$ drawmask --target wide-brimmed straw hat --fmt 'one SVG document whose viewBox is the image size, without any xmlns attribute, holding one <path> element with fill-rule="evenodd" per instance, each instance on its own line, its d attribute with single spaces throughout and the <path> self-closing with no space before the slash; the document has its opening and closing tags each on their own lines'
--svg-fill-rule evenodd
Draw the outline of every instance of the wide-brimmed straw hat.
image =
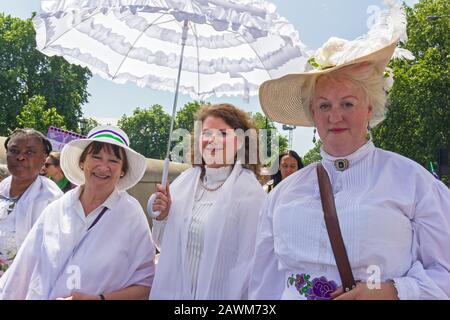
<svg viewBox="0 0 450 320">
<path fill-rule="evenodd" d="M 309 109 L 310 99 L 313 93 L 312 89 L 317 78 L 321 75 L 334 72 L 352 65 L 367 63 L 377 75 L 385 78 L 384 90 L 388 90 L 392 83 L 392 74 L 386 72 L 386 68 L 391 58 L 403 58 L 410 59 L 414 58 L 410 52 L 396 47 L 398 40 L 406 40 L 406 19 L 402 10 L 398 5 L 391 5 L 390 9 L 382 14 L 378 22 L 369 30 L 368 34 L 351 41 L 343 39 L 332 37 L 320 48 L 312 54 L 307 65 L 299 67 L 299 73 L 289 74 L 280 78 L 264 82 L 260 87 L 259 92 L 260 103 L 263 111 L 270 119 L 279 123 L 302 126 L 314 126 Z"/>
<path fill-rule="evenodd" d="M 117 127 L 116 126 L 99 126 L 91 130 L 88 134 L 86 139 L 72 140 L 64 147 L 61 153 L 60 162 L 61 168 L 69 181 L 77 185 L 83 185 L 85 182 L 84 172 L 80 169 L 80 156 L 88 145 L 94 141 L 112 144 L 123 148 L 126 153 L 128 164 L 128 169 L 125 175 L 121 177 L 117 185 L 118 191 L 126 190 L 137 184 L 144 175 L 146 168 L 146 158 L 129 147 L 130 143 L 127 135 L 124 131 Z"/>
</svg>

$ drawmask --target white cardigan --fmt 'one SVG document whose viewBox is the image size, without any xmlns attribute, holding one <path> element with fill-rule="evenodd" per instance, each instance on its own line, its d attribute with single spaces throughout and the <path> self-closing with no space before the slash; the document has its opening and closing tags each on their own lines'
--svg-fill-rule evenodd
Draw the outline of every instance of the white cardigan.
<svg viewBox="0 0 450 320">
<path fill-rule="evenodd" d="M 350 162 L 349 168 L 342 172 L 335 170 L 333 163 L 335 158 L 322 151 L 322 162 L 328 173 L 333 187 L 337 212 L 344 241 L 356 281 L 370 281 L 379 276 L 380 281 L 394 278 L 400 299 L 448 299 L 450 295 L 450 190 L 418 164 L 397 154 L 376 148 L 371 141 L 352 154 L 346 157 Z M 287 178 L 271 192 L 263 209 L 258 234 L 256 254 L 251 283 L 251 299 L 305 299 L 308 295 L 302 295 L 289 282 L 289 278 L 307 273 L 312 279 L 334 281 L 337 286 L 341 285 L 340 279 L 324 222 L 316 172 L 316 164 L 311 164 Z"/>
</svg>

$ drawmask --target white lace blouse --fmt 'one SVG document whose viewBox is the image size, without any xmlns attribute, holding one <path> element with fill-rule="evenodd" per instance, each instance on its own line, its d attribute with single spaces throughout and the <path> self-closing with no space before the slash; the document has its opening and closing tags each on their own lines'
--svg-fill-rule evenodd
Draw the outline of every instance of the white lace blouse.
<svg viewBox="0 0 450 320">
<path fill-rule="evenodd" d="M 204 228 L 210 212 L 221 186 L 230 174 L 232 169 L 231 165 L 220 168 L 210 168 L 206 167 L 206 170 L 203 185 L 212 190 L 219 188 L 215 191 L 208 191 L 199 182 L 195 195 L 191 221 L 188 232 L 187 249 L 187 260 L 191 281 L 191 289 L 195 298 L 199 266 L 203 250 L 204 232 Z"/>
</svg>

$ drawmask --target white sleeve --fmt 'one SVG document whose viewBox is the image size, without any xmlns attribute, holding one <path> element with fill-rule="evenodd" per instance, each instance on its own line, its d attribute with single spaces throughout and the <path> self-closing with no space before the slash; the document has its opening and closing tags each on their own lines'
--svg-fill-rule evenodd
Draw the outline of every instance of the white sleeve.
<svg viewBox="0 0 450 320">
<path fill-rule="evenodd" d="M 250 282 L 249 299 L 254 300 L 280 300 L 284 288 L 284 273 L 278 269 L 278 260 L 274 251 L 274 241 L 272 221 L 273 216 L 273 198 L 269 195 L 262 208 L 259 220 L 256 242 L 256 247 L 253 261 L 252 272 Z"/>
<path fill-rule="evenodd" d="M 156 248 L 160 251 L 161 246 L 165 228 L 167 223 L 167 216 L 164 220 L 160 220 L 160 221 L 153 219 L 152 220 L 152 225 L 153 223 L 152 230 L 152 237 L 155 244 Z"/>
<path fill-rule="evenodd" d="M 32 275 L 38 263 L 42 246 L 43 232 L 43 212 L 26 237 L 19 250 L 12 264 L 0 279 L 0 300 L 22 300 L 26 299 Z"/>
<path fill-rule="evenodd" d="M 407 274 L 403 277 L 393 279 L 397 288 L 399 298 L 412 300 L 439 299 L 450 299 L 450 191 L 446 186 L 437 180 L 434 180 L 432 184 L 424 183 L 419 186 L 416 195 L 416 206 L 414 216 L 412 217 L 413 235 L 413 263 Z"/>
<path fill-rule="evenodd" d="M 129 277 L 125 286 L 126 287 L 133 285 L 139 285 L 151 287 L 155 273 L 155 250 L 148 222 L 142 209 L 136 200 L 136 211 L 138 211 L 136 218 L 131 227 L 130 248 L 132 248 L 130 257 L 129 273 Z"/>
</svg>

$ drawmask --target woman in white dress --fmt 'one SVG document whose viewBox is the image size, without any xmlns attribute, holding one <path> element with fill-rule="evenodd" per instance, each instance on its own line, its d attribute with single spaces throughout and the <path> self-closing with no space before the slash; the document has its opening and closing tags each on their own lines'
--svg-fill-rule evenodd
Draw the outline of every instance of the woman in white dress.
<svg viewBox="0 0 450 320">
<path fill-rule="evenodd" d="M 147 299 L 154 275 L 154 260 L 155 252 L 150 230 L 144 213 L 138 201 L 125 192 L 140 180 L 146 170 L 146 158 L 130 149 L 128 136 L 119 128 L 111 126 L 102 126 L 91 129 L 87 139 L 74 140 L 64 147 L 61 156 L 61 166 L 66 177 L 78 187 L 68 192 L 60 199 L 52 203 L 46 208 L 25 240 L 14 262 L 0 280 L 0 299 L 82 299 L 86 300 L 115 299 Z"/>
<path fill-rule="evenodd" d="M 161 251 L 150 299 L 248 299 L 248 281 L 255 240 L 258 216 L 265 194 L 255 175 L 258 163 L 237 159 L 243 150 L 249 155 L 251 140 L 256 134 L 247 114 L 228 103 L 202 107 L 197 119 L 201 122 L 201 134 L 197 142 L 201 153 L 201 163 L 184 172 L 170 185 L 170 189 L 163 190 L 160 185 L 152 210 L 161 212 L 160 216 L 154 221 L 153 234 L 155 242 Z M 238 129 L 251 134 L 249 139 L 239 136 Z"/>
<path fill-rule="evenodd" d="M 316 170 L 318 163 L 313 163 L 290 176 L 271 192 L 261 214 L 251 285 L 250 298 L 258 299 L 448 299 L 450 295 L 450 193 L 447 187 L 417 163 L 398 154 L 376 148 L 368 137 L 368 125 L 373 126 L 383 120 L 389 78 L 385 77 L 385 68 L 394 52 L 398 37 L 389 38 L 386 33 L 383 39 L 370 38 L 351 42 L 333 38 L 321 48 L 315 58 L 321 69 L 287 76 L 264 83 L 260 90 L 260 100 L 265 113 L 277 122 L 316 127 L 323 144 L 321 150 L 322 164 L 329 176 L 343 240 L 356 284 L 354 289 L 344 293 L 341 287 L 342 283 L 325 224 Z"/>
<path fill-rule="evenodd" d="M 50 142 L 43 134 L 33 129 L 16 129 L 5 141 L 6 157 L 8 169 L 11 175 L 0 182 L 0 277 L 6 271 L 13 261 L 22 243 L 43 210 L 49 204 L 63 195 L 55 183 L 46 178 L 38 175 L 46 159 L 52 148 Z"/>
</svg>

